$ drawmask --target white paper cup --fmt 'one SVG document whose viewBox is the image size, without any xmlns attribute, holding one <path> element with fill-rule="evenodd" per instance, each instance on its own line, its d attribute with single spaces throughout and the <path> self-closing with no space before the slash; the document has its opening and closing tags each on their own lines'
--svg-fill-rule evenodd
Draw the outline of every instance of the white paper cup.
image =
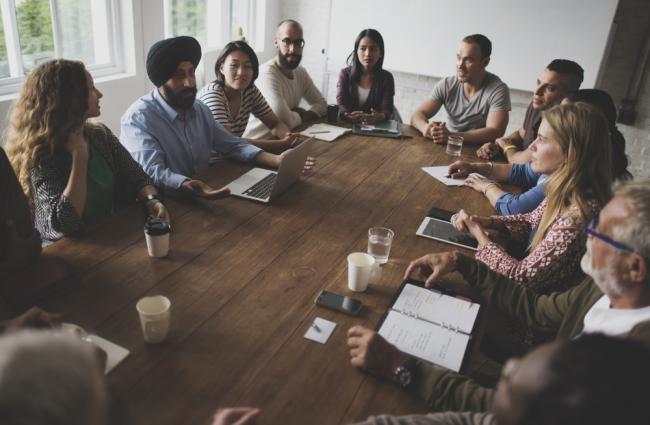
<svg viewBox="0 0 650 425">
<path fill-rule="evenodd" d="M 157 295 L 148 297 L 141 298 L 135 306 L 139 314 L 142 331 L 145 342 L 150 343 L 160 343 L 166 339 L 169 331 L 170 323 L 170 312 L 171 302 L 166 296 Z"/>
<path fill-rule="evenodd" d="M 170 228 L 168 224 L 161 220 L 150 220 L 145 225 L 144 230 L 147 246 L 149 256 L 158 258 L 167 256 L 169 251 L 170 237 Z"/>
<path fill-rule="evenodd" d="M 348 286 L 350 290 L 357 292 L 364 292 L 370 283 L 376 282 L 379 278 L 381 271 L 379 264 L 374 257 L 366 253 L 360 252 L 356 252 L 348 255 L 347 259 L 348 263 Z"/>
</svg>

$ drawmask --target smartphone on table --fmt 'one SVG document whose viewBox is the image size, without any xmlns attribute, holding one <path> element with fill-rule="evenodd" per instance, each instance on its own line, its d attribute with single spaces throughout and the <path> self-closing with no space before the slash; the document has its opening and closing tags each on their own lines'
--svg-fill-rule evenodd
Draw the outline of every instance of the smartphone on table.
<svg viewBox="0 0 650 425">
<path fill-rule="evenodd" d="M 322 290 L 315 299 L 315 304 L 324 307 L 352 315 L 358 315 L 362 308 L 362 304 L 359 300 L 345 296 L 323 290 Z"/>
</svg>

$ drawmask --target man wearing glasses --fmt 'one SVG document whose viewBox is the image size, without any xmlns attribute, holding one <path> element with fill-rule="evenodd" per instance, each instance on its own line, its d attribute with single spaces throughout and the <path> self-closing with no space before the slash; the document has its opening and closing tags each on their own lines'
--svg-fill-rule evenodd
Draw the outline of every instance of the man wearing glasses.
<svg viewBox="0 0 650 425">
<path fill-rule="evenodd" d="M 260 66 L 259 76 L 256 82 L 257 86 L 273 111 L 290 129 L 294 129 L 304 122 L 316 119 L 325 115 L 327 107 L 325 99 L 316 87 L 308 73 L 300 64 L 305 43 L 302 27 L 299 23 L 293 20 L 288 19 L 281 22 L 277 28 L 274 44 L 277 52 L 274 58 Z M 243 138 L 255 139 L 272 137 L 270 131 L 259 119 L 252 117 Z M 306 110 L 298 106 L 303 98 L 309 104 L 310 109 Z"/>
<path fill-rule="evenodd" d="M 553 335 L 558 340 L 570 340 L 585 334 L 601 333 L 608 336 L 635 339 L 650 347 L 650 180 L 626 183 L 616 188 L 615 195 L 585 229 L 587 236 L 587 250 L 581 261 L 582 268 L 588 276 L 582 283 L 568 291 L 546 295 L 535 295 L 524 287 L 489 269 L 482 263 L 457 252 L 426 255 L 412 262 L 406 270 L 405 278 L 421 276 L 429 287 L 439 282 L 448 274 L 455 271 L 460 272 L 468 283 L 474 287 L 484 308 L 495 309 L 519 321 L 530 328 Z M 352 365 L 392 380 L 424 399 L 433 410 L 460 410 L 487 411 L 492 404 L 494 389 L 481 386 L 469 377 L 425 364 L 400 351 L 374 331 L 360 326 L 356 326 L 347 331 Z"/>
</svg>

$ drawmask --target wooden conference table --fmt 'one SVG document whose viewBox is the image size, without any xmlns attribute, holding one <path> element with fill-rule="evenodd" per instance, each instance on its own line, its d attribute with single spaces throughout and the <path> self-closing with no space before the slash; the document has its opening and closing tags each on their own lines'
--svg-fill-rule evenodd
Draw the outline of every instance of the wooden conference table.
<svg viewBox="0 0 650 425">
<path fill-rule="evenodd" d="M 234 198 L 215 201 L 167 201 L 173 224 L 170 255 L 162 260 L 148 257 L 142 229 L 142 213 L 137 205 L 88 230 L 83 238 L 66 238 L 45 249 L 43 255 L 61 257 L 76 270 L 76 279 L 49 289 L 39 300 L 34 293 L 14 295 L 13 304 L 37 305 L 129 349 L 132 354 L 107 377 L 125 403 L 135 424 L 208 424 L 217 406 L 247 405 L 261 407 L 260 424 L 329 424 L 354 422 L 379 413 L 403 414 L 427 411 L 424 403 L 394 385 L 350 367 L 346 341 L 347 328 L 355 324 L 374 327 L 402 279 L 407 262 L 426 253 L 451 250 L 451 246 L 415 236 L 416 229 L 432 205 L 455 211 L 462 207 L 485 215 L 493 211 L 483 196 L 469 188 L 447 188 L 419 169 L 426 165 L 447 165 L 454 159 L 444 153 L 444 146 L 434 145 L 407 126 L 406 133 L 415 137 L 396 140 L 348 135 L 332 143 L 316 142 L 314 155 L 319 159 L 315 170 L 269 206 Z M 365 293 L 353 293 L 347 289 L 347 254 L 366 250 L 368 227 L 381 225 L 393 229 L 396 235 L 388 263 L 383 268 L 382 279 Z M 172 325 L 169 338 L 162 344 L 148 345 L 143 342 L 135 305 L 139 297 L 162 293 L 172 301 Z M 314 306 L 314 299 L 321 288 L 361 299 L 365 306 L 362 316 L 356 318 Z M 202 176 L 212 185 L 219 188 L 248 169 L 248 165 L 222 162 Z M 316 316 L 337 322 L 337 327 L 325 346 L 302 337 Z M 463 157 L 475 161 L 474 148 L 465 147 Z"/>
</svg>

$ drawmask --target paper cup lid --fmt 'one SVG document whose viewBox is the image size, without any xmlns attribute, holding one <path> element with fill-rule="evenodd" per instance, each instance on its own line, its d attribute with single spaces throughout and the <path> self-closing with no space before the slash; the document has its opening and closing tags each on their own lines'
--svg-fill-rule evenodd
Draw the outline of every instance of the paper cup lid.
<svg viewBox="0 0 650 425">
<path fill-rule="evenodd" d="M 170 233 L 170 229 L 169 224 L 161 220 L 150 220 L 145 223 L 144 229 L 145 233 L 153 236 L 162 235 Z"/>
</svg>

